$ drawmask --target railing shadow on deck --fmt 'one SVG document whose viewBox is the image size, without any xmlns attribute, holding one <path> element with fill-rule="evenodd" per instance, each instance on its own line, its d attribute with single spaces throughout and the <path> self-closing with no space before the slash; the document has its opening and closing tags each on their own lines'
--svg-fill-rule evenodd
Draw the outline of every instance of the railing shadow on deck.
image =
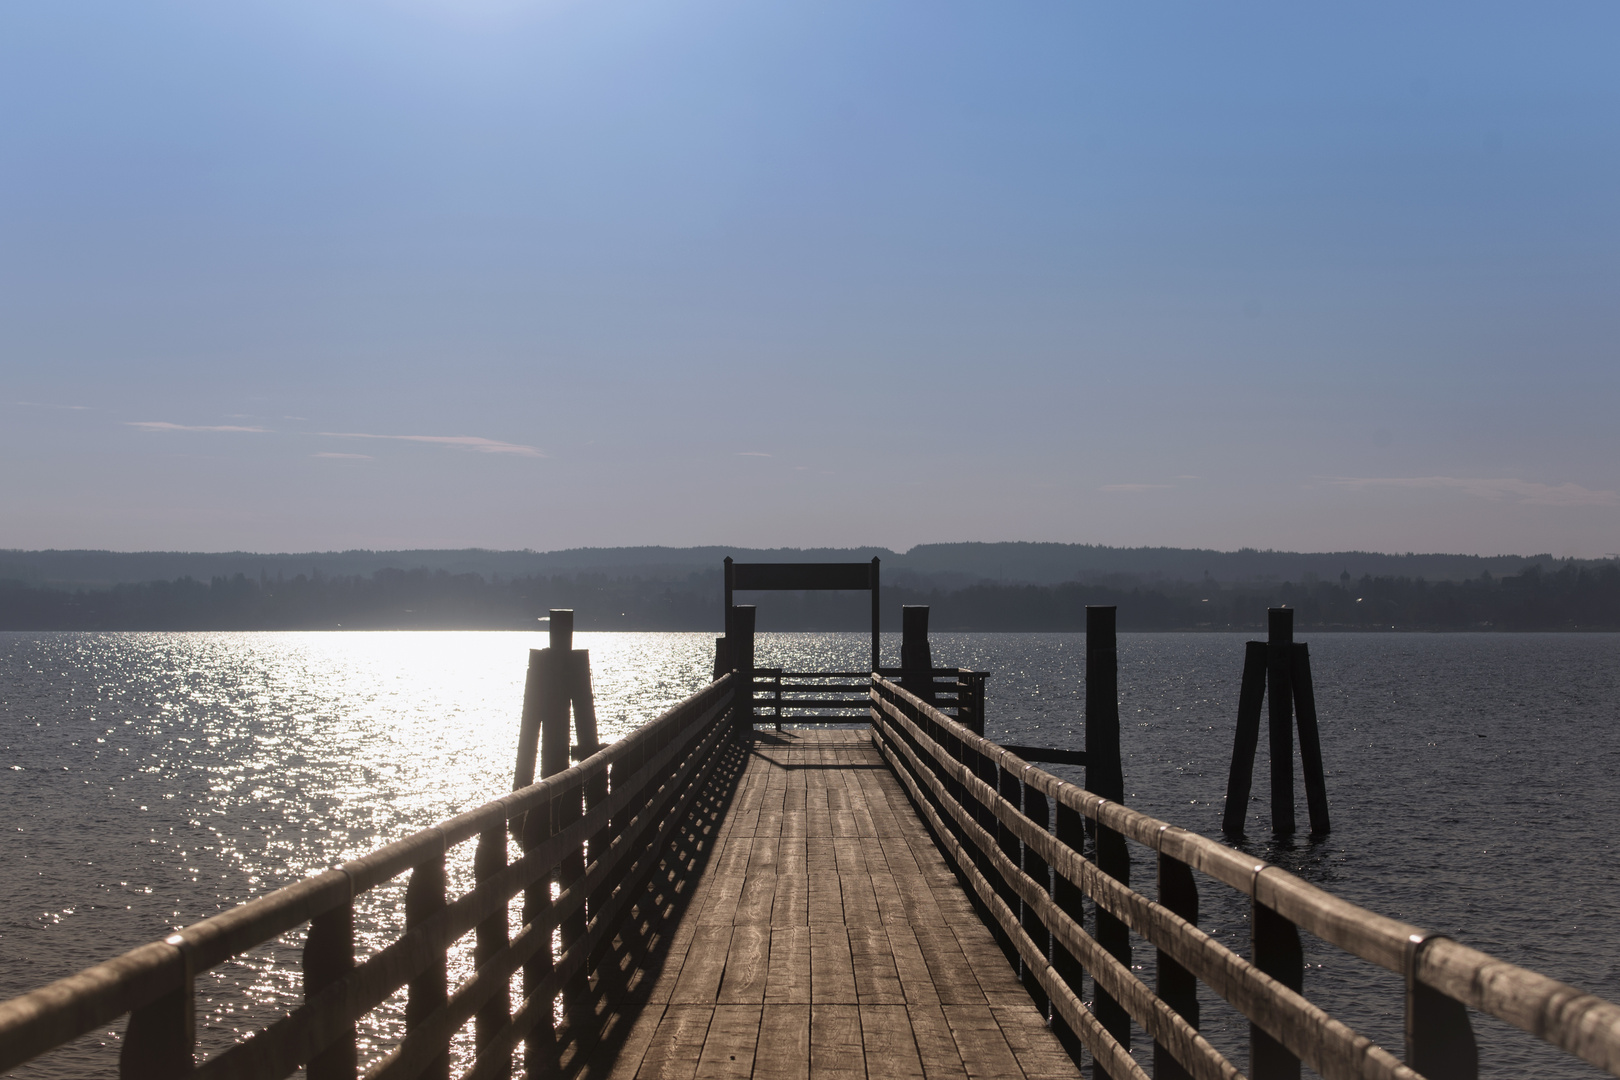
<svg viewBox="0 0 1620 1080">
<path fill-rule="evenodd" d="M 1128 1050 L 1133 1021 L 1153 1042 L 1153 1076 L 1161 1080 L 1236 1078 L 1244 1075 L 1199 1034 L 1198 981 L 1250 1020 L 1250 1076 L 1255 1080 L 1298 1080 L 1302 1062 L 1326 1078 L 1474 1079 L 1479 1071 L 1468 1008 L 1509 1023 L 1620 1077 L 1620 1006 L 1456 942 L 1354 905 L 1246 853 L 1133 810 L 1059 779 L 970 730 L 894 682 L 873 674 L 870 695 L 873 737 L 1030 991 L 1077 1056 L 1082 1044 L 1099 1067 L 1095 1076 L 1148 1078 Z M 1301 929 L 1352 956 L 1405 979 L 1405 1062 L 1304 998 Z M 1196 871 L 1250 899 L 1252 952 L 1245 960 L 1199 928 Z M 1148 848 L 1158 859 L 1158 901 L 1143 896 L 1104 868 L 1127 867 L 1126 840 Z M 1157 949 L 1157 987 L 1150 988 L 1132 971 L 1128 929 Z M 1097 935 L 1086 933 L 1082 903 L 1095 904 Z M 1082 1000 L 1082 977 L 1093 981 L 1093 1007 Z"/>
<path fill-rule="evenodd" d="M 283 1077 L 303 1068 L 311 1080 L 361 1075 L 359 1024 L 404 989 L 404 1038 L 364 1069 L 365 1077 L 449 1077 L 457 1034 L 472 1025 L 472 1051 L 461 1076 L 508 1078 L 519 1053 L 528 1076 L 589 1071 L 594 1052 L 636 1006 L 637 992 L 659 970 L 672 931 L 709 856 L 709 842 L 745 759 L 737 748 L 734 680 L 729 674 L 573 767 L 334 869 L 318 874 L 0 1005 L 0 1073 L 128 1015 L 118 1071 L 122 1078 Z M 196 1061 L 196 976 L 305 925 L 303 1003 L 221 1053 Z M 356 960 L 355 900 L 402 877 L 407 881 L 391 944 Z M 445 861 L 455 847 L 475 839 L 473 889 L 450 896 Z M 459 982 L 450 978 L 448 956 L 471 935 L 474 971 Z M 520 858 L 509 858 L 509 834 L 521 837 Z M 508 930 L 514 904 L 523 910 L 517 934 Z"/>
</svg>

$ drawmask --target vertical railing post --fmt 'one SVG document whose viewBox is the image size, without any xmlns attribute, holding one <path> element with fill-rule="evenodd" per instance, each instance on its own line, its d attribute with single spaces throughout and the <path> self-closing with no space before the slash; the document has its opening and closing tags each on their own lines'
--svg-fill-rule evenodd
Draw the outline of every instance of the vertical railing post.
<svg viewBox="0 0 1620 1080">
<path fill-rule="evenodd" d="M 1156 994 L 1196 1030 L 1200 1025 L 1196 977 L 1162 948 L 1156 954 Z M 1158 882 L 1159 904 L 1196 927 L 1198 920 L 1198 892 L 1191 870 L 1187 865 L 1161 852 L 1158 857 Z M 1155 1041 L 1153 1059 L 1155 1080 L 1190 1080 L 1191 1073 L 1161 1044 Z"/>
<path fill-rule="evenodd" d="M 355 967 L 353 901 L 351 896 L 343 903 L 312 918 L 306 939 L 303 957 L 304 997 L 307 1002 L 331 985 L 346 977 Z M 309 1060 L 306 1066 L 307 1080 L 354 1080 L 358 1072 L 358 1053 L 355 1017 L 346 1016 L 339 1037 Z"/>
<path fill-rule="evenodd" d="M 1023 785 L 1024 813 L 1041 831 L 1050 832 L 1049 805 L 1046 796 L 1026 781 Z M 1051 935 L 1035 908 L 1025 905 L 1023 927 L 1043 957 L 1050 956 Z M 1050 890 L 1049 866 L 1033 846 L 1026 844 L 1023 849 L 1023 871 L 1045 890 Z M 1044 1017 L 1048 1012 L 1048 997 L 1033 972 L 1026 970 L 1024 974 L 1024 985 Z"/>
<path fill-rule="evenodd" d="M 982 737 L 985 727 L 984 684 L 985 674 L 958 668 L 955 688 L 957 695 L 957 721 Z"/>
<path fill-rule="evenodd" d="M 1296 832 L 1293 778 L 1293 704 L 1292 681 L 1293 655 L 1293 610 L 1286 608 L 1268 609 L 1268 640 L 1267 644 L 1271 805 L 1272 829 L 1276 835 L 1292 835 Z"/>
<path fill-rule="evenodd" d="M 1407 944 L 1404 968 L 1406 993 L 1405 1024 L 1406 1064 L 1429 1080 L 1478 1080 L 1478 1053 L 1466 1006 L 1422 982 L 1417 976 L 1418 962 L 1424 947 L 1444 935 L 1414 935 Z"/>
<path fill-rule="evenodd" d="M 994 785 L 1000 797 L 1021 813 L 1023 802 L 1021 777 L 992 760 L 996 777 Z M 1022 863 L 1021 841 L 1014 829 L 1001 821 L 999 815 L 994 815 L 995 826 L 992 832 L 1002 853 L 1016 870 Z M 1023 920 L 1021 899 L 1012 879 L 991 867 L 989 879 L 995 883 L 998 892 L 1021 926 Z M 1006 944 L 1009 960 L 1022 976 L 1022 958 L 1010 936 Z"/>
<path fill-rule="evenodd" d="M 570 655 L 570 678 L 575 730 L 578 740 L 578 756 L 582 760 L 596 754 L 602 745 L 598 733 L 591 676 L 589 650 L 574 650 Z M 606 802 L 609 796 L 609 773 L 603 769 L 590 778 L 584 786 L 584 812 L 589 813 L 592 808 Z M 586 866 L 604 856 L 611 842 L 612 833 L 609 824 L 604 822 L 603 826 L 590 836 L 587 849 Z M 604 883 L 587 900 L 584 916 L 585 920 L 594 919 L 612 892 L 612 883 Z M 589 958 L 581 970 L 579 978 L 583 984 L 595 966 L 595 958 Z"/>
<path fill-rule="evenodd" d="M 412 872 L 406 888 L 405 905 L 405 923 L 407 933 L 445 909 L 446 872 L 443 852 L 437 856 L 416 866 Z M 435 960 L 409 981 L 406 1008 L 406 1033 L 418 1030 L 431 1014 L 445 1006 L 448 1000 L 448 970 L 446 954 L 441 951 Z M 442 1051 L 418 1074 L 428 1080 L 449 1080 L 449 1041 L 447 1037 Z"/>
<path fill-rule="evenodd" d="M 522 914 L 523 923 L 545 942 L 524 965 L 524 997 L 531 999 L 542 990 L 555 965 L 551 943 L 554 926 L 551 892 L 552 874 L 543 872 L 525 890 Z M 531 1003 L 539 1009 L 534 1024 L 525 1037 L 524 1065 L 526 1074 L 533 1077 L 548 1075 L 555 1063 L 556 1051 L 552 1000 Z M 527 813 L 524 819 L 523 847 L 526 853 L 544 843 L 552 835 L 550 801 L 546 800 Z"/>
<path fill-rule="evenodd" d="M 1054 828 L 1057 841 L 1078 854 L 1083 852 L 1085 844 L 1085 818 L 1077 811 L 1061 801 L 1056 804 Z M 1054 876 L 1052 896 L 1056 906 L 1077 925 L 1084 926 L 1084 895 L 1079 885 L 1057 872 Z M 1056 973 L 1076 996 L 1083 999 L 1082 985 L 1084 969 L 1080 961 L 1059 942 L 1053 942 L 1053 965 Z M 1078 1061 L 1081 1044 L 1078 1036 L 1059 1015 L 1053 1015 L 1052 1022 L 1053 1030 L 1070 1054 Z"/>
<path fill-rule="evenodd" d="M 1303 990 L 1303 952 L 1298 930 L 1294 923 L 1255 899 L 1251 905 L 1252 963 L 1263 972 L 1295 992 Z M 1251 1022 L 1251 1061 L 1250 1080 L 1298 1080 L 1301 1074 L 1300 1060 L 1257 1025 Z M 1259 893 L 1259 875 L 1256 876 L 1255 893 Z"/>
<path fill-rule="evenodd" d="M 475 888 L 484 888 L 486 882 L 500 874 L 507 867 L 507 829 L 504 823 L 485 830 L 479 836 L 474 857 Z M 511 1007 L 509 986 L 503 985 L 475 1014 L 475 1045 L 478 1056 L 483 1057 L 492 1041 L 509 1020 Z M 507 905 L 503 905 L 476 926 L 474 965 L 476 971 L 498 955 L 509 945 L 508 914 Z M 511 1074 L 511 1057 L 509 1051 L 504 1060 L 494 1064 L 492 1075 L 500 1080 L 506 1080 Z"/>
<path fill-rule="evenodd" d="M 181 935 L 175 934 L 164 940 L 179 952 L 180 984 L 148 1005 L 131 1013 L 120 1053 L 119 1077 L 123 1080 L 169 1080 L 190 1075 L 194 1069 L 195 1023 L 195 977 L 190 948 Z"/>
<path fill-rule="evenodd" d="M 1119 723 L 1116 608 L 1112 606 L 1087 606 L 1086 677 L 1086 789 L 1103 798 L 1123 805 L 1124 789 Z M 1128 886 L 1131 860 L 1123 836 L 1099 824 L 1096 829 L 1096 862 L 1100 870 Z M 1096 912 L 1096 940 L 1129 970 L 1131 963 L 1131 949 L 1127 925 L 1098 905 Z M 1129 1049 L 1131 1019 L 1122 1005 L 1099 987 L 1095 992 L 1094 1016 L 1121 1046 Z M 1109 1075 L 1094 1059 L 1093 1077 L 1099 1080 Z"/>
</svg>

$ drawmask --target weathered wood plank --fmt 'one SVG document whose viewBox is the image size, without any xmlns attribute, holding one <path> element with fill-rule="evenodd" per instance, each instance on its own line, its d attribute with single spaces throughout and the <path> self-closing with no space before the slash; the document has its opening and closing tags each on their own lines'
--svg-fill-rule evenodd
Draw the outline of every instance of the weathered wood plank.
<svg viewBox="0 0 1620 1080">
<path fill-rule="evenodd" d="M 707 1076 L 808 1080 L 811 1076 L 962 1080 L 987 1076 L 1075 1078 L 1078 1070 L 1050 1033 L 866 731 L 789 731 L 780 736 L 764 731 L 737 784 L 730 811 L 711 826 L 710 853 L 679 926 L 663 928 L 669 952 L 642 1013 L 624 1021 L 624 1045 L 599 1048 L 612 1073 L 594 1062 L 576 1077 Z M 649 893 L 675 890 L 674 878 Z"/>
<path fill-rule="evenodd" d="M 863 1055 L 868 1076 L 886 1080 L 924 1080 L 925 1075 L 917 1044 L 905 1006 L 884 1004 L 868 1005 L 863 1003 L 860 1014 Z"/>
<path fill-rule="evenodd" d="M 756 1048 L 760 1033 L 761 1005 L 721 1004 L 716 1006 L 706 1036 L 698 1063 L 697 1076 L 707 1080 L 749 1080 L 753 1072 Z"/>
<path fill-rule="evenodd" d="M 694 1080 L 708 1028 L 714 1011 L 713 1005 L 672 1005 L 666 1008 L 655 1033 L 649 1043 L 636 1076 L 638 1080 Z"/>
<path fill-rule="evenodd" d="M 811 1005 L 810 1040 L 810 1080 L 866 1080 L 867 1075 L 862 1050 L 860 1012 L 853 1004 L 817 1004 Z"/>
<path fill-rule="evenodd" d="M 811 1045 L 810 1041 L 811 1009 L 808 1001 L 800 1003 L 782 1004 L 766 1004 L 763 1008 L 755 1060 L 754 1080 L 809 1080 L 811 1060 Z"/>
<path fill-rule="evenodd" d="M 771 929 L 765 1002 L 775 1004 L 809 1004 L 811 1000 L 811 939 L 809 925 Z"/>
<path fill-rule="evenodd" d="M 823 925 L 812 923 L 810 930 L 812 1003 L 856 1004 L 858 1000 L 847 931 L 843 925 Z"/>
<path fill-rule="evenodd" d="M 725 962 L 724 972 L 717 999 L 720 1004 L 759 1004 L 763 1002 L 767 983 L 771 932 L 767 926 L 743 924 L 734 926 Z"/>
</svg>

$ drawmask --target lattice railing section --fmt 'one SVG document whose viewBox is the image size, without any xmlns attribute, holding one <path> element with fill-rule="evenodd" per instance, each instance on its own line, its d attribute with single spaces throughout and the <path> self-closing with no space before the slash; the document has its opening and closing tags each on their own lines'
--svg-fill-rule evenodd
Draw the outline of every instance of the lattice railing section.
<svg viewBox="0 0 1620 1080">
<path fill-rule="evenodd" d="M 548 1073 L 562 1049 L 558 1034 L 580 1018 L 569 1014 L 627 911 L 635 904 L 717 759 L 716 747 L 730 729 L 734 678 L 726 676 L 639 729 L 568 769 L 339 867 L 291 885 L 0 1006 L 0 1072 L 128 1015 L 121 1055 L 122 1077 L 283 1077 L 303 1066 L 312 1080 L 365 1077 L 448 1077 L 452 1040 L 470 1024 L 475 1052 L 457 1071 L 468 1077 L 508 1077 L 519 1049 L 530 1077 Z M 303 1000 L 291 1012 L 209 1059 L 195 1062 L 195 988 L 198 975 L 304 925 Z M 404 876 L 406 883 L 392 942 L 357 963 L 355 949 L 355 901 Z M 406 994 L 404 1037 L 380 1058 L 362 1064 L 357 1043 L 360 1023 L 403 988 Z M 449 896 L 445 860 L 465 843 L 475 843 L 473 888 Z M 474 972 L 452 985 L 446 958 L 471 934 Z M 520 838 L 520 855 L 509 862 L 508 835 Z M 522 908 L 516 933 L 509 930 L 513 905 Z"/>
<path fill-rule="evenodd" d="M 891 681 L 874 675 L 870 695 L 874 738 L 1021 967 L 1031 993 L 1114 1080 L 1148 1077 L 1126 1049 L 1133 1021 L 1154 1041 L 1154 1076 L 1215 1080 L 1243 1074 L 1200 1034 L 1195 981 L 1201 981 L 1251 1020 L 1250 1073 L 1256 1080 L 1299 1077 L 1302 1062 L 1326 1078 L 1475 1077 L 1478 1057 L 1465 1006 L 1502 1019 L 1586 1061 L 1620 1076 L 1620 1006 L 1419 928 L 1363 909 L 1230 847 L 1134 811 L 1056 778 L 968 729 Z M 1405 1062 L 1304 998 L 1301 929 L 1353 956 L 1405 978 Z M 1197 927 L 1198 895 L 1193 869 L 1249 897 L 1253 954 L 1243 958 Z M 1158 900 L 1128 887 L 1128 841 L 1143 845 L 1158 856 Z M 1149 988 L 1130 967 L 1130 931 L 1157 948 L 1157 987 Z M 1082 898 L 1097 906 L 1096 934 L 1088 934 L 1082 921 Z M 1094 979 L 1093 1009 L 1081 1001 L 1082 975 Z M 1095 833 L 1087 859 L 1087 822 Z"/>
</svg>

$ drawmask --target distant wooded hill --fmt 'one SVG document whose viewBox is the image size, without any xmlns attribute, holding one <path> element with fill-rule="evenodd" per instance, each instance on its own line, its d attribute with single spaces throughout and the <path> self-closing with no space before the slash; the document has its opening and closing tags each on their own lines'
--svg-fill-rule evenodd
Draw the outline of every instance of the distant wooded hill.
<svg viewBox="0 0 1620 1080">
<path fill-rule="evenodd" d="M 881 557 L 884 582 L 923 588 L 957 589 L 982 583 L 1046 585 L 1133 580 L 1146 584 L 1166 582 L 1271 583 L 1339 580 L 1340 575 L 1463 581 L 1488 573 L 1496 577 L 1515 575 L 1534 565 L 1551 572 L 1566 564 L 1550 555 L 1492 556 L 1350 552 L 1303 553 L 1248 549 L 1230 552 L 1172 548 L 1120 548 L 1080 544 L 1002 542 L 918 545 L 901 554 L 884 548 L 792 549 L 630 547 L 573 549 L 560 551 L 425 550 L 286 553 L 115 552 L 82 550 L 0 550 L 0 580 L 73 588 L 105 588 L 118 584 L 217 578 L 367 577 L 384 570 L 445 572 L 451 575 L 476 574 L 487 580 L 588 575 L 680 583 L 695 574 L 718 570 L 726 555 L 741 561 L 863 561 Z M 1594 567 L 1600 562 L 1576 562 L 1571 565 Z"/>
<path fill-rule="evenodd" d="M 308 629 L 539 629 L 536 620 L 551 608 L 573 608 L 581 630 L 720 630 L 721 574 L 712 567 L 674 579 L 593 572 L 506 577 L 435 570 L 380 569 L 368 574 L 189 577 L 80 590 L 0 580 L 0 630 L 247 630 Z M 1293 582 L 1145 581 L 1131 574 L 1045 585 L 986 581 L 958 588 L 901 582 L 883 587 L 884 623 L 897 630 L 903 604 L 929 604 L 932 629 L 940 631 L 1075 631 L 1083 629 L 1086 604 L 1116 604 L 1121 630 L 1260 630 L 1269 606 L 1292 606 L 1301 629 L 1389 630 L 1620 630 L 1620 565 L 1563 563 L 1549 570 L 1536 563 L 1508 577 L 1486 572 L 1463 582 L 1368 574 Z M 758 604 L 758 627 L 763 630 L 863 630 L 869 614 L 866 594 L 740 594 Z"/>
</svg>

